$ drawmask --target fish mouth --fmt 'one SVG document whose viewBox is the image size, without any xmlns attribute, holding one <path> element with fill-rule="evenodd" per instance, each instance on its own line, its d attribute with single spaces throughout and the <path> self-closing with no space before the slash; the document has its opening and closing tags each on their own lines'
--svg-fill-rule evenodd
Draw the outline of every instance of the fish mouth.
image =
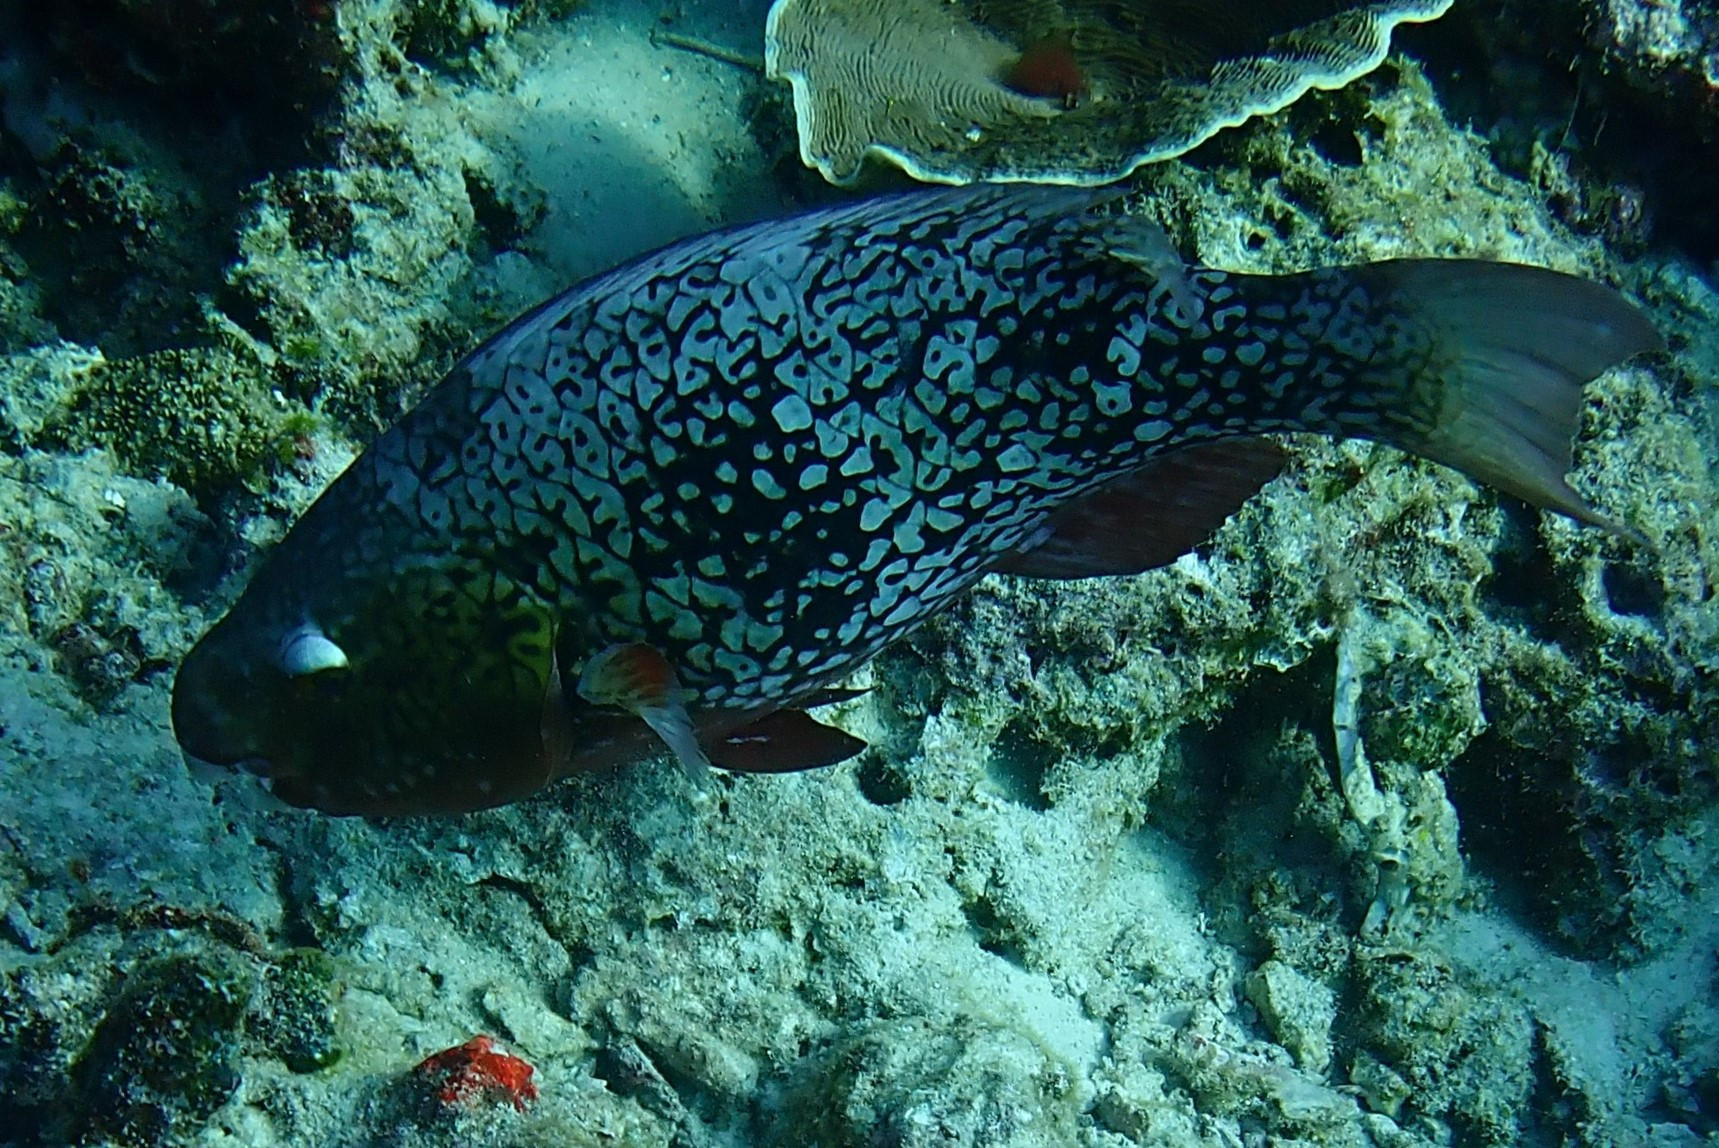
<svg viewBox="0 0 1719 1148">
<path fill-rule="evenodd" d="M 273 792 L 271 765 L 263 758 L 245 758 L 230 764 L 219 764 L 186 751 L 181 752 L 188 770 L 194 779 L 215 790 L 217 803 L 230 799 L 235 801 L 239 807 L 258 812 L 300 812 L 299 808 L 283 800 Z M 242 778 L 247 783 L 228 788 L 235 778 Z"/>
<path fill-rule="evenodd" d="M 232 761 L 218 762 L 195 754 L 188 750 L 182 750 L 182 756 L 191 775 L 203 783 L 212 785 L 238 772 L 266 781 L 275 776 L 275 768 L 269 760 L 259 756 L 243 757 Z"/>
<path fill-rule="evenodd" d="M 188 653 L 175 676 L 171 704 L 172 729 L 190 771 L 201 779 L 237 772 L 269 778 L 273 773 L 269 762 L 271 746 L 267 744 L 264 704 L 267 696 L 246 672 L 247 663 L 235 655 L 221 625 L 216 626 Z"/>
<path fill-rule="evenodd" d="M 182 757 L 189 773 L 198 782 L 212 787 L 231 775 L 231 767 L 217 763 L 182 750 Z"/>
</svg>

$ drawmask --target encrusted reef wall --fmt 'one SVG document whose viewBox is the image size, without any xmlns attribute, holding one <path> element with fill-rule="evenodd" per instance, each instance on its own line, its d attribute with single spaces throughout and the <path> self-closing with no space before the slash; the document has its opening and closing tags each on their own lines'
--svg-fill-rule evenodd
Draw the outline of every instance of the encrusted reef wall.
<svg viewBox="0 0 1719 1148">
<path fill-rule="evenodd" d="M 188 775 L 165 722 L 172 667 L 295 513 L 463 348 L 560 284 L 659 241 L 828 192 L 797 171 L 783 99 L 748 69 L 654 42 L 665 30 L 755 52 L 763 4 L 660 13 L 648 4 L 392 0 L 244 4 L 244 32 L 213 23 L 216 3 L 91 3 L 52 16 L 0 13 L 0 841 L 0 1145 L 794 1146 L 1695 1145 L 1719 1135 L 1719 706 L 1715 706 L 1719 305 L 1704 239 L 1646 158 L 1491 109 L 1479 79 L 1510 71 L 1522 91 L 1557 92 L 1562 58 L 1523 47 L 1527 22 L 1615 83 L 1631 121 L 1693 132 L 1711 98 L 1696 48 L 1661 58 L 1614 29 L 1679 12 L 1692 37 L 1713 35 L 1695 6 L 1479 2 L 1401 38 L 1412 54 L 1142 173 L 1127 206 L 1161 220 L 1189 260 L 1259 273 L 1394 256 L 1469 255 L 1537 263 L 1614 282 L 1648 307 L 1671 349 L 1592 385 L 1573 483 L 1634 537 L 1551 519 L 1381 446 L 1295 441 L 1290 469 L 1193 555 L 1139 578 L 1051 584 L 997 577 L 870 669 L 868 694 L 834 713 L 875 748 L 821 774 L 729 778 L 701 798 L 668 763 L 561 786 L 523 805 L 457 819 L 365 822 L 261 811 Z"/>
</svg>

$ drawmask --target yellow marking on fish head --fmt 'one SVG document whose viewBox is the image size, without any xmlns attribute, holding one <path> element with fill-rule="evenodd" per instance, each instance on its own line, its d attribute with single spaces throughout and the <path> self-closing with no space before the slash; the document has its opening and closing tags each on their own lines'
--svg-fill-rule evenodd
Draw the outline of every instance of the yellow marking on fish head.
<svg viewBox="0 0 1719 1148">
<path fill-rule="evenodd" d="M 189 760 L 255 774 L 285 803 L 335 814 L 395 815 L 460 812 L 518 801 L 548 783 L 558 771 L 542 735 L 550 663 L 548 615 L 530 599 L 486 576 L 479 585 L 454 581 L 442 569 L 424 568 L 346 588 L 338 577 L 319 580 L 278 577 L 267 567 L 234 607 L 185 658 L 174 685 L 174 730 Z"/>
</svg>

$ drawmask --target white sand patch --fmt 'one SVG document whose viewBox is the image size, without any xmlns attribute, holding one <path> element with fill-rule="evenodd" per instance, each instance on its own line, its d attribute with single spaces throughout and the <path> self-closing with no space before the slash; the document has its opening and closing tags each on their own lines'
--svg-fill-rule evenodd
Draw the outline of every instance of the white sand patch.
<svg viewBox="0 0 1719 1148">
<path fill-rule="evenodd" d="M 515 37 L 523 66 L 511 92 L 488 107 L 492 130 L 519 156 L 522 177 L 543 190 L 549 209 L 528 242 L 546 265 L 566 282 L 590 275 L 644 251 L 721 224 L 781 213 L 787 209 L 769 185 L 767 162 L 748 127 L 747 100 L 758 79 L 734 65 L 652 42 L 652 30 L 666 28 L 656 0 L 598 0 L 565 24 Z M 754 2 L 702 7 L 673 22 L 672 29 L 745 53 L 760 53 L 764 5 Z"/>
</svg>

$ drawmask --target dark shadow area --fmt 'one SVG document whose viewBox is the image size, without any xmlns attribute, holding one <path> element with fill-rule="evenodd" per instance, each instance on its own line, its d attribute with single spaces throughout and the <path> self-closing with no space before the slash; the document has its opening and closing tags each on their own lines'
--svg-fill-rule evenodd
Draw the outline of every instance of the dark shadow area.
<svg viewBox="0 0 1719 1148">
<path fill-rule="evenodd" d="M 1617 837 L 1619 826 L 1600 815 L 1609 800 L 1628 800 L 1620 790 L 1607 797 L 1605 775 L 1618 769 L 1630 748 L 1619 744 L 1593 756 L 1591 776 L 1584 779 L 1568 760 L 1510 744 L 1491 729 L 1474 740 L 1446 771 L 1447 793 L 1459 813 L 1465 852 L 1474 869 L 1493 883 L 1496 901 L 1564 955 L 1584 959 L 1607 956 L 1628 938 L 1626 856 Z"/>
<path fill-rule="evenodd" d="M 1060 756 L 1056 748 L 1010 728 L 1004 730 L 990 749 L 985 768 L 987 778 L 993 788 L 1011 801 L 1041 813 L 1051 806 L 1043 791 L 1045 775 Z"/>
<path fill-rule="evenodd" d="M 231 257 L 242 193 L 268 171 L 298 166 L 309 156 L 316 127 L 334 102 L 345 67 L 331 5 L 315 0 L 162 0 L 146 4 L 109 0 L 75 0 L 69 3 L 8 6 L 0 15 L 0 175 L 25 202 L 25 224 L 11 239 L 31 281 L 43 291 L 43 316 L 71 341 L 99 346 L 112 358 L 194 343 L 202 338 L 199 297 L 217 292 Z"/>
<path fill-rule="evenodd" d="M 1547 189 L 1549 204 L 1572 228 L 1599 236 L 1624 251 L 1649 246 L 1677 248 L 1704 266 L 1719 257 L 1719 164 L 1693 161 L 1719 150 L 1719 108 L 1700 88 L 1700 79 L 1671 68 L 1647 81 L 1622 62 L 1608 60 L 1582 34 L 1595 15 L 1575 0 L 1531 6 L 1516 0 L 1460 4 L 1436 22 L 1398 27 L 1394 45 L 1423 62 L 1449 117 L 1488 138 L 1498 166 L 1520 179 L 1530 176 L 1535 142 L 1566 159 L 1571 178 L 1569 187 Z"/>
<path fill-rule="evenodd" d="M 1208 726 L 1186 725 L 1176 734 L 1176 750 L 1152 796 L 1152 824 L 1180 842 L 1210 851 L 1226 851 L 1234 844 L 1232 819 L 1240 819 L 1262 831 L 1269 825 L 1282 832 L 1280 861 L 1287 866 L 1308 859 L 1290 824 L 1289 813 L 1302 791 L 1301 778 L 1284 776 L 1281 750 L 1287 731 L 1304 731 L 1318 746 L 1328 769 L 1335 758 L 1331 721 L 1331 692 L 1335 669 L 1334 653 L 1326 650 L 1284 673 L 1260 668 L 1215 723 Z"/>
</svg>

